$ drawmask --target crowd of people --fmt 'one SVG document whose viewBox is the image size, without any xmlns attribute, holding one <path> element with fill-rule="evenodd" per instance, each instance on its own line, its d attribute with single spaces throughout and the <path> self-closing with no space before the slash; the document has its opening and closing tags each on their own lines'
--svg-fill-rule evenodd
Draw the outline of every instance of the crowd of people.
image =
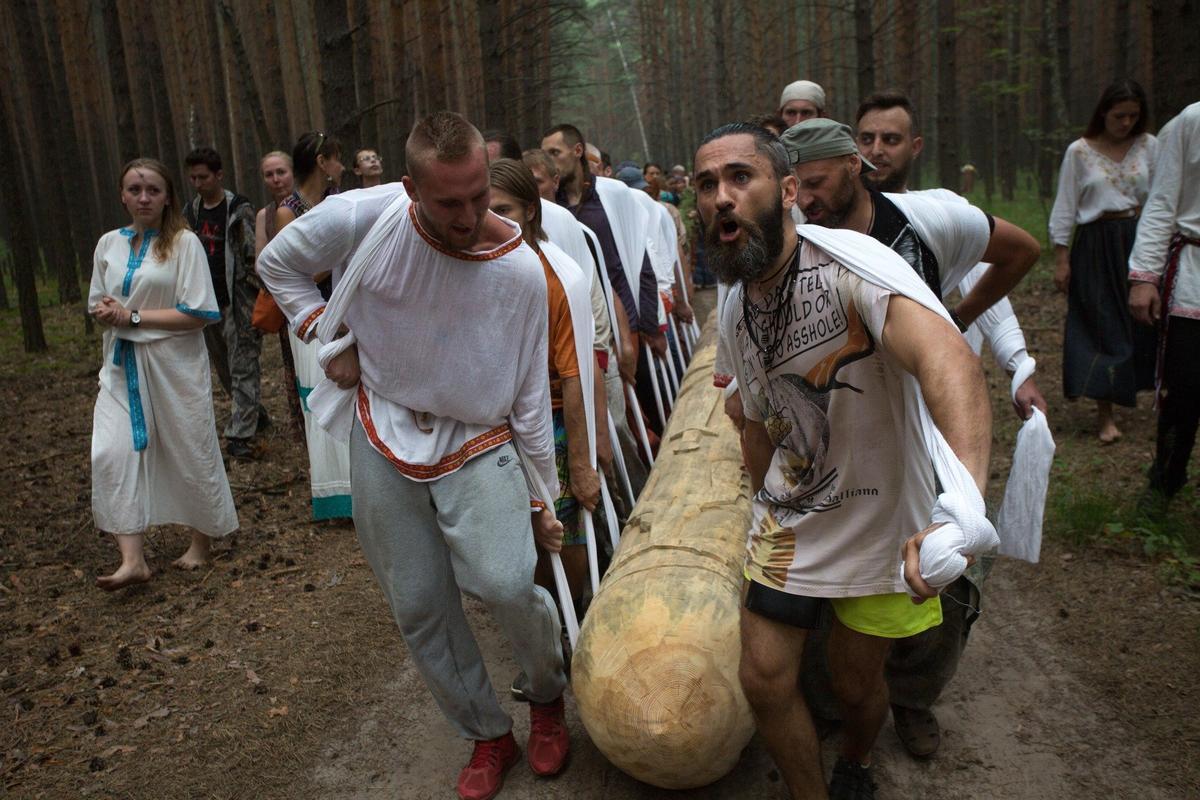
<svg viewBox="0 0 1200 800">
<path fill-rule="evenodd" d="M 932 757 L 942 736 L 932 707 L 956 672 L 999 538 L 982 502 L 991 444 L 990 404 L 977 353 L 985 341 L 1010 380 L 1014 412 L 1031 426 L 1048 413 L 1009 295 L 1041 254 L 1032 235 L 944 188 L 915 191 L 908 179 L 924 145 L 917 109 L 899 92 L 864 97 L 852 126 L 827 118 L 825 90 L 804 79 L 786 85 L 774 112 L 719 127 L 699 144 L 692 167 L 616 162 L 573 124 L 556 124 L 529 150 L 504 131 L 481 132 L 459 114 L 438 111 L 417 122 L 406 143 L 403 179 L 387 183 L 378 151 L 360 148 L 348 162 L 359 186 L 343 191 L 342 144 L 318 131 L 261 158 L 261 177 L 272 202 L 260 210 L 224 185 L 221 155 L 201 147 L 184 160 L 195 197 L 182 203 L 168 168 L 152 158 L 132 160 L 119 177 L 130 225 L 104 235 L 97 246 L 88 308 L 106 326 L 92 449 L 95 525 L 116 538 L 122 564 L 96 583 L 109 591 L 152 579 L 141 538 L 152 525 L 181 524 L 194 531 L 179 568 L 205 564 L 213 540 L 239 528 L 214 414 L 210 366 L 230 400 L 224 452 L 231 460 L 264 458 L 261 336 L 278 337 L 292 438 L 307 449 L 313 520 L 350 519 L 414 662 L 442 711 L 474 750 L 456 785 L 464 800 L 493 798 L 520 752 L 462 608 L 462 592 L 483 600 L 513 646 L 520 668 L 510 691 L 530 706 L 528 762 L 537 775 L 556 775 L 566 764 L 564 628 L 571 638 L 646 480 L 698 337 L 692 292 L 718 283 L 716 386 L 722 390 L 755 496 L 746 554 L 740 678 L 763 738 L 794 797 L 873 798 L 870 752 L 889 711 L 902 744 L 916 758 Z M 1200 333 L 1200 103 L 1150 136 L 1145 92 L 1128 80 L 1106 89 L 1083 136 L 1067 149 L 1050 226 L 1057 287 L 1068 294 L 1063 393 L 1097 401 L 1099 441 L 1119 438 L 1111 405 L 1133 405 L 1137 390 L 1157 387 L 1160 434 L 1145 507 L 1159 510 L 1183 486 L 1200 416 L 1200 378 L 1187 352 Z M 818 728 L 841 727 L 840 753 L 828 782 L 819 759 Z"/>
</svg>

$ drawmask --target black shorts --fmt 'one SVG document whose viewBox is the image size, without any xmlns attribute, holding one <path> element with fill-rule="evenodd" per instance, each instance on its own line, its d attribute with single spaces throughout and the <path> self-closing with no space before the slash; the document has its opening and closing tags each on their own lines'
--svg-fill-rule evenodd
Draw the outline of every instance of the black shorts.
<svg viewBox="0 0 1200 800">
<path fill-rule="evenodd" d="M 747 610 L 772 621 L 803 629 L 816 629 L 820 627 L 829 606 L 827 599 L 791 594 L 768 587 L 754 581 L 750 581 L 743 605 Z"/>
</svg>

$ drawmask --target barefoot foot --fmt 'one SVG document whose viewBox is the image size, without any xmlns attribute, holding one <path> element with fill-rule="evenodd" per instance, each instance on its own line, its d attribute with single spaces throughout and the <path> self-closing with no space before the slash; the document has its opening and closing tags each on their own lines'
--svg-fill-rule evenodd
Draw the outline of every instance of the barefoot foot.
<svg viewBox="0 0 1200 800">
<path fill-rule="evenodd" d="M 173 567 L 184 570 L 195 570 L 208 564 L 210 557 L 210 539 L 199 532 L 194 532 L 188 549 L 181 557 L 172 562 Z"/>
<path fill-rule="evenodd" d="M 97 577 L 95 581 L 96 586 L 107 591 L 115 591 L 128 586 L 148 582 L 153 574 L 144 560 L 130 564 L 124 564 L 111 575 Z"/>
<path fill-rule="evenodd" d="M 197 553 L 195 547 L 191 547 L 180 557 L 172 562 L 172 567 L 183 570 L 192 571 L 208 565 L 209 561 L 208 552 Z"/>
<path fill-rule="evenodd" d="M 1101 427 L 1098 436 L 1099 439 L 1102 444 L 1111 444 L 1119 440 L 1122 436 L 1121 432 L 1114 423 L 1111 421 Z"/>
</svg>

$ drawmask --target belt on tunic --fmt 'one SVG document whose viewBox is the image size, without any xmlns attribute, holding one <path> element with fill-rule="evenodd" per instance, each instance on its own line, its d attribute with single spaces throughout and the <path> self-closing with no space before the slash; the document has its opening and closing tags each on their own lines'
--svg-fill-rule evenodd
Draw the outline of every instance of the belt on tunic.
<svg viewBox="0 0 1200 800">
<path fill-rule="evenodd" d="M 1104 212 L 1098 219 L 1102 221 L 1130 219 L 1139 217 L 1141 206 L 1119 211 L 1114 211 Z"/>
<path fill-rule="evenodd" d="M 140 384 L 133 341 L 116 338 L 114 345 L 113 364 L 123 368 L 125 372 L 133 445 L 135 451 L 145 450 L 148 443 L 148 433 L 140 395 Z"/>
<path fill-rule="evenodd" d="M 1157 344 L 1155 382 L 1155 409 L 1161 409 L 1163 388 L 1163 375 L 1165 360 L 1170 304 L 1173 298 L 1181 254 L 1184 246 L 1200 246 L 1200 238 L 1187 237 L 1178 232 L 1173 236 L 1169 246 L 1162 284 L 1160 330 Z"/>
</svg>

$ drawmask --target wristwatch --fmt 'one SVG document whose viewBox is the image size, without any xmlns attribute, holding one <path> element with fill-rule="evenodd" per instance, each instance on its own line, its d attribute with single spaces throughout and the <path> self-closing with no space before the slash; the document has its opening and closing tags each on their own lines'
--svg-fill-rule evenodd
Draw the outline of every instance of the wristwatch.
<svg viewBox="0 0 1200 800">
<path fill-rule="evenodd" d="M 129 322 L 131 328 L 137 328 L 141 322 L 141 318 L 138 310 L 132 310 L 130 315 Z"/>
</svg>

